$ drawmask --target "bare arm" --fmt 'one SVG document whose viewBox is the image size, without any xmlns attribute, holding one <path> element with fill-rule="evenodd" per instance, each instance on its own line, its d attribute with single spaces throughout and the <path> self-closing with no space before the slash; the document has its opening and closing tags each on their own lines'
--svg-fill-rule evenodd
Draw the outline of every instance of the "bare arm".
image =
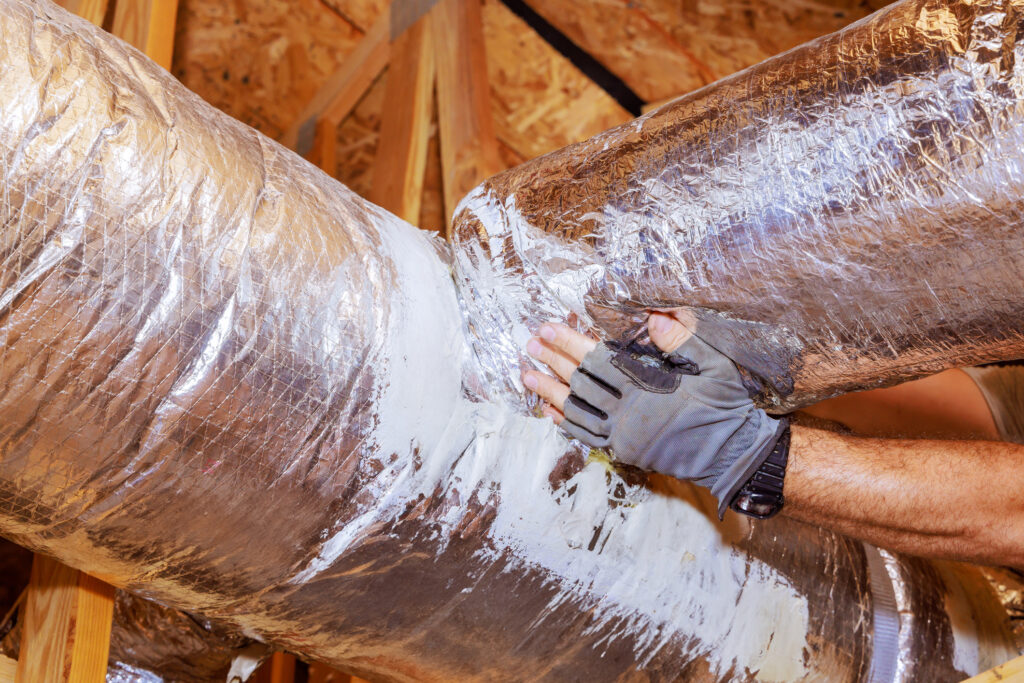
<svg viewBox="0 0 1024 683">
<path fill-rule="evenodd" d="M 839 422 L 864 435 L 940 436 L 947 440 L 847 436 L 794 424 L 785 485 L 783 514 L 875 543 L 879 546 L 914 554 L 1024 568 L 1024 446 L 997 442 L 949 439 L 998 439 L 996 428 L 981 391 L 963 371 L 951 371 L 891 388 L 848 395 L 810 407 L 808 414 Z M 534 371 L 524 373 L 524 382 L 549 402 L 544 413 L 560 423 L 571 373 L 596 342 L 560 325 L 544 325 L 541 338 L 532 339 L 528 351 L 555 371 L 555 377 Z M 689 334 L 684 325 L 666 315 L 651 315 L 651 339 L 665 352 L 677 348 Z"/>
<path fill-rule="evenodd" d="M 855 437 L 794 425 L 784 493 L 786 500 L 784 514 L 860 538 L 880 546 L 912 554 L 1024 568 L 1024 446 L 999 442 L 908 439 L 884 439 Z"/>
<path fill-rule="evenodd" d="M 807 414 L 841 423 L 861 437 L 909 437 L 913 438 L 857 438 L 799 426 L 792 427 L 791 462 L 787 469 L 785 513 L 799 519 L 835 529 L 881 546 L 913 554 L 1024 568 L 1024 446 L 996 442 L 999 434 L 985 399 L 974 381 L 962 370 L 949 370 L 927 378 L 883 389 L 848 394 L 808 407 Z"/>
</svg>

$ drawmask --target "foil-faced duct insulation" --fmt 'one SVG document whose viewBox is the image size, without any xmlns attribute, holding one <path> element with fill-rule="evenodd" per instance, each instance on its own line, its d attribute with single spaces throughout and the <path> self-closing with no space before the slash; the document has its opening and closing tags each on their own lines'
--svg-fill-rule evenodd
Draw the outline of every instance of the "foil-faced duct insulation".
<svg viewBox="0 0 1024 683">
<path fill-rule="evenodd" d="M 763 405 L 783 411 L 846 391 L 894 383 L 949 367 L 1024 356 L 1024 231 L 1024 4 L 1016 0 L 919 0 L 897 3 L 841 31 L 792 50 L 665 105 L 649 115 L 491 178 L 465 199 L 457 222 L 470 318 L 489 332 L 474 339 L 493 385 L 515 389 L 527 325 L 545 317 L 576 314 L 584 327 L 624 330 L 646 309 L 691 308 L 703 337 L 745 367 L 760 385 Z"/>
<path fill-rule="evenodd" d="M 458 253 L 358 197 L 282 147 L 206 105 L 136 51 L 44 0 L 0 0 L 0 349 L 0 533 L 18 543 L 104 577 L 122 588 L 372 679 L 409 680 L 955 681 L 1013 655 L 1005 614 L 979 571 L 894 555 L 785 517 L 758 524 L 731 515 L 719 524 L 710 499 L 688 485 L 617 469 L 595 456 L 585 459 L 546 421 L 526 415 L 500 375 L 518 362 L 508 330 L 570 311 L 611 331 L 646 306 L 697 305 L 712 341 L 751 339 L 739 361 L 790 404 L 849 386 L 892 380 L 911 372 L 880 356 L 881 339 L 913 372 L 1017 352 L 1010 319 L 1020 284 L 1010 278 L 1015 166 L 1006 144 L 1011 110 L 984 107 L 1009 94 L 1015 42 L 1013 5 L 909 3 L 696 94 L 724 115 L 695 119 L 688 99 L 579 148 L 566 158 L 565 200 L 534 164 L 485 186 L 467 205 Z M 940 98 L 964 91 L 961 70 L 982 63 L 970 80 L 979 100 L 924 136 L 925 123 L 888 127 L 886 113 L 904 111 L 887 74 L 887 40 L 907 48 L 902 96 L 914 99 L 918 83 Z M 784 222 L 783 180 L 808 201 L 823 191 L 799 151 L 816 149 L 816 135 L 840 145 L 865 140 L 850 156 L 882 154 L 877 162 L 826 164 L 837 199 L 829 218 Z M 889 329 L 871 317 L 859 336 L 844 326 L 847 314 L 810 297 L 829 284 L 844 292 L 843 270 L 880 278 Z M 904 176 L 858 202 L 900 210 L 872 242 L 842 198 L 863 188 L 857 172 Z M 916 298 L 926 283 L 904 286 L 890 271 L 913 273 L 904 259 L 936 259 L 935 304 Z M 724 183 L 692 184 L 699 136 L 737 139 L 702 172 Z M 732 308 L 729 291 L 779 307 L 793 296 L 785 328 L 758 321 L 754 304 Z M 847 92 L 850 116 L 825 111 L 837 103 L 820 71 L 863 78 L 865 87 Z M 921 167 L 951 165 L 944 133 L 975 163 L 961 177 L 933 173 L 928 195 Z M 657 217 L 682 215 L 687 184 L 694 210 L 719 219 L 701 225 Z M 974 266 L 957 270 L 935 256 L 936 240 Z M 967 135 L 952 124 L 972 121 L 977 107 L 991 114 Z M 860 285 L 866 316 L 881 297 Z M 941 233 L 945 213 L 960 217 L 956 234 Z M 768 187 L 752 171 L 778 162 Z M 879 99 L 869 116 L 857 107 L 861 95 Z M 960 192 L 986 199 L 967 213 Z M 911 132 L 931 144 L 898 147 Z M 983 49 L 966 39 L 988 26 Z M 803 141 L 782 159 L 787 134 Z M 740 221 L 759 212 L 777 222 Z M 997 292 L 984 278 L 1001 275 Z"/>
</svg>

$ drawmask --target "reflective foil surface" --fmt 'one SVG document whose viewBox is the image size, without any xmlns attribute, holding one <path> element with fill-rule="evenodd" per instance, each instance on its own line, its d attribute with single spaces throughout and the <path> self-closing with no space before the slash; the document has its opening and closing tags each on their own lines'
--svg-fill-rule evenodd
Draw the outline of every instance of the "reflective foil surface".
<svg viewBox="0 0 1024 683">
<path fill-rule="evenodd" d="M 590 315 L 604 305 L 606 330 L 649 306 L 701 305 L 730 314 L 702 316 L 700 324 L 740 332 L 752 329 L 726 301 L 695 300 L 670 280 L 704 257 L 697 241 L 654 269 L 636 253 L 636 272 L 612 257 L 643 233 L 623 203 L 620 243 L 606 230 L 599 241 L 574 231 L 571 183 L 563 199 L 534 162 L 485 186 L 525 192 L 536 218 L 549 201 L 542 231 L 463 232 L 456 261 L 447 246 L 369 204 L 282 147 L 205 104 L 136 51 L 44 0 L 0 0 L 0 259 L 0 534 L 132 591 L 376 681 L 522 680 L 869 681 L 878 644 L 864 548 L 859 542 L 783 518 L 759 524 L 730 515 L 718 523 L 711 498 L 686 484 L 643 476 L 573 450 L 549 421 L 528 416 L 503 383 L 519 357 L 507 333 L 539 321 L 542 313 Z M 963 591 L 961 580 L 926 562 L 924 571 L 892 569 L 887 579 L 902 602 L 896 657 L 910 679 L 926 661 L 928 680 L 957 680 L 1009 658 L 1010 633 L 994 595 Z M 587 180 L 592 198 L 616 196 L 668 152 L 653 130 L 625 146 L 616 130 L 562 157 Z M 748 270 L 766 265 L 753 227 L 720 249 L 720 261 L 691 275 L 740 283 L 717 292 L 760 286 L 782 303 L 787 291 Z M 811 223 L 778 227 L 779 255 L 809 257 L 819 235 Z M 698 121 L 670 115 L 683 103 L 635 124 L 637 131 L 658 120 L 680 140 L 696 140 Z M 917 300 L 894 291 L 887 320 L 919 321 Z M 821 309 L 818 328 L 806 306 L 804 345 L 830 338 L 829 312 Z M 765 361 L 810 357 L 780 332 Z M 879 61 L 850 38 L 848 64 L 867 76 Z M 832 39 L 807 48 L 806 106 L 812 116 L 817 52 Z M 711 87 L 722 109 L 734 98 L 767 101 L 727 83 Z M 846 376 L 839 361 L 793 377 L 801 396 L 804 377 Z M 813 280 L 830 267 L 823 256 L 786 271 Z M 899 374 L 889 364 L 864 370 L 865 381 L 890 381 Z M 540 244 L 546 273 L 568 274 L 548 285 L 523 258 L 538 259 Z M 895 348 L 934 352 L 930 330 Z M 802 64 L 792 55 L 764 69 L 786 72 Z M 875 21 L 896 22 L 918 5 L 904 5 Z M 749 111 L 752 139 L 770 135 Z M 734 153 L 735 193 L 747 161 Z M 603 295 L 581 273 L 603 281 L 617 272 Z M 478 204 L 498 217 L 509 201 Z M 579 286 L 579 307 L 566 307 L 552 292 L 568 300 Z M 806 252 L 792 248 L 790 231 L 805 238 Z M 878 350 L 867 336 L 860 347 L 870 359 Z M 850 256 L 864 253 L 853 231 Z M 630 282 L 651 286 L 641 299 Z"/>
<path fill-rule="evenodd" d="M 1024 4 L 1016 0 L 910 0 L 892 5 L 843 30 L 794 49 L 674 101 L 637 120 L 505 172 L 483 183 L 462 202 L 456 229 L 470 318 L 494 332 L 476 345 L 492 384 L 515 396 L 526 328 L 535 319 L 577 317 L 581 327 L 617 337 L 649 309 L 689 308 L 697 315 L 697 333 L 752 373 L 764 406 L 782 412 L 846 391 L 895 383 L 950 367 L 1024 357 L 1021 321 L 1024 309 Z"/>
</svg>

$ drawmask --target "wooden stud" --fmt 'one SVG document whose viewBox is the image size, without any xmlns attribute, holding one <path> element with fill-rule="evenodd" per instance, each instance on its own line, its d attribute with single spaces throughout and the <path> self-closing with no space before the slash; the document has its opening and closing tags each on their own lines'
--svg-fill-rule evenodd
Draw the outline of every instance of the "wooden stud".
<svg viewBox="0 0 1024 683">
<path fill-rule="evenodd" d="M 1024 656 L 1020 656 L 992 669 L 965 680 L 963 683 L 1024 683 Z"/>
<path fill-rule="evenodd" d="M 295 679 L 295 671 L 296 661 L 294 656 L 287 653 L 277 652 L 272 655 L 270 662 L 270 683 L 294 683 Z"/>
<path fill-rule="evenodd" d="M 481 14 L 481 0 L 441 0 L 431 12 L 430 19 L 434 39 L 437 79 L 438 122 L 440 136 L 445 211 L 449 224 L 459 199 L 483 180 L 502 170 L 492 113 Z"/>
<path fill-rule="evenodd" d="M 114 603 L 114 588 L 98 579 L 65 566 L 53 559 L 37 554 L 34 559 L 24 610 L 24 631 L 17 665 L 16 680 L 20 683 L 71 681 L 78 683 L 102 683 L 106 676 Z"/>
<path fill-rule="evenodd" d="M 308 683 L 350 683 L 352 679 L 350 675 L 342 673 L 323 664 L 315 663 L 309 663 L 309 670 Z"/>
<path fill-rule="evenodd" d="M 337 138 L 338 130 L 337 125 L 325 120 L 320 120 L 317 125 L 312 148 L 307 156 L 308 160 L 316 165 L 333 178 L 337 170 Z"/>
<path fill-rule="evenodd" d="M 358 677 L 343 673 L 326 665 L 318 663 L 310 663 L 308 670 L 309 674 L 308 683 L 370 683 L 364 679 Z"/>
<path fill-rule="evenodd" d="M 84 18 L 102 28 L 109 4 L 108 0 L 57 0 L 57 4 L 70 11 Z"/>
<path fill-rule="evenodd" d="M 315 136 L 322 133 L 326 139 L 336 136 L 336 128 L 353 109 L 387 65 L 390 52 L 390 11 L 384 11 L 340 69 L 326 81 L 300 115 L 295 123 L 281 137 L 280 142 L 304 156 L 309 155 L 313 149 Z"/>
<path fill-rule="evenodd" d="M 11 658 L 4 655 L 0 655 L 0 683 L 15 683 L 17 660 Z"/>
<path fill-rule="evenodd" d="M 428 18 L 424 17 L 395 39 L 391 47 L 391 57 L 384 99 L 379 141 L 373 167 L 373 182 L 369 199 L 414 225 L 419 222 L 431 120 L 434 79 L 435 74 L 431 31 Z"/>
<path fill-rule="evenodd" d="M 170 70 L 172 59 L 178 0 L 122 0 L 116 3 L 111 33 L 128 42 L 145 53 L 164 69 Z"/>
<path fill-rule="evenodd" d="M 294 655 L 283 652 L 276 652 L 258 668 L 249 679 L 251 683 L 295 683 L 296 660 Z"/>
</svg>

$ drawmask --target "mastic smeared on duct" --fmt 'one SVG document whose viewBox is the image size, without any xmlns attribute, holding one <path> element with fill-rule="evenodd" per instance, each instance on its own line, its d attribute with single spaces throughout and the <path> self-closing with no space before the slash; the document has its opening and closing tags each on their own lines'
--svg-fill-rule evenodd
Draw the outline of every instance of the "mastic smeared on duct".
<svg viewBox="0 0 1024 683">
<path fill-rule="evenodd" d="M 792 374 L 794 397 L 814 394 L 804 377 L 849 376 L 847 347 L 832 354 L 803 327 L 784 333 L 725 299 L 694 301 L 686 284 L 723 277 L 735 292 L 771 291 L 775 281 L 748 271 L 771 260 L 793 262 L 773 301 L 801 279 L 818 289 L 831 271 L 816 246 L 824 236 L 813 221 L 763 224 L 780 246 L 771 259 L 746 257 L 768 238 L 750 226 L 702 248 L 717 222 L 676 243 L 632 226 L 666 220 L 656 210 L 632 212 L 630 202 L 675 188 L 670 159 L 686 162 L 690 140 L 728 132 L 757 149 L 798 125 L 784 120 L 778 130 L 740 126 L 774 110 L 747 81 L 769 83 L 820 62 L 837 39 L 804 48 L 695 95 L 724 110 L 739 98 L 750 101 L 722 120 L 687 117 L 685 102 L 585 145 L 563 159 L 578 171 L 565 197 L 586 186 L 595 197 L 592 222 L 572 222 L 573 208 L 532 167 L 497 178 L 475 197 L 508 193 L 503 201 L 472 205 L 492 235 L 461 233 L 457 288 L 449 248 L 359 198 L 285 149 L 208 106 L 137 52 L 43 0 L 0 0 L 0 219 L 4 265 L 0 281 L 0 530 L 4 535 L 168 605 L 216 618 L 263 639 L 371 678 L 402 680 L 616 679 L 622 677 L 700 680 L 863 680 L 873 653 L 872 604 L 864 547 L 836 534 L 783 519 L 757 525 L 732 516 L 717 524 L 710 501 L 690 487 L 584 461 L 547 421 L 527 416 L 502 385 L 519 360 L 514 335 L 545 314 L 690 304 L 728 313 L 700 318 L 717 339 L 768 351 L 762 364 L 736 357 L 784 393 L 790 368 L 818 366 L 812 375 Z M 961 589 L 978 575 L 895 557 L 889 574 L 901 613 L 899 665 L 909 680 L 950 680 L 971 672 L 956 669 L 957 615 L 973 614 L 992 631 L 976 639 L 979 666 L 1009 658 L 995 599 Z M 867 79 L 879 62 L 868 49 L 883 30 L 917 37 L 907 73 L 932 74 L 931 86 L 960 85 L 931 54 L 947 46 L 910 23 L 921 3 L 901 6 L 844 33 L 842 58 Z M 778 154 L 749 162 L 734 149 L 718 169 L 723 185 L 692 187 L 693 196 L 718 204 L 721 224 L 752 211 L 786 212 L 769 191 L 745 186 L 750 163 L 768 173 Z M 904 256 L 899 240 L 880 240 L 872 251 L 837 215 L 831 257 Z M 832 92 L 808 74 L 805 92 L 787 94 L 812 116 Z M 933 332 L 923 328 L 892 348 L 904 358 L 935 351 Z M 889 299 L 890 319 L 923 322 L 916 299 Z M 859 376 L 867 383 L 896 378 L 895 366 L 874 363 Z M 1001 301 L 992 301 L 991 338 L 1006 339 Z M 957 362 L 986 358 L 992 349 L 953 347 Z M 542 232 L 513 217 L 541 215 L 542 196 L 549 202 Z M 877 361 L 875 336 L 849 336 Z M 947 324 L 970 325 L 961 309 L 950 306 Z M 972 270 L 957 281 L 978 301 Z M 819 329 L 830 340 L 828 309 L 821 309 Z M 589 233 L 613 217 L 622 230 Z M 580 231 L 555 239 L 558 220 Z M 997 11 L 964 4 L 956 10 L 979 15 Z M 635 296 L 635 282 L 650 288 L 649 301 Z"/>
</svg>

